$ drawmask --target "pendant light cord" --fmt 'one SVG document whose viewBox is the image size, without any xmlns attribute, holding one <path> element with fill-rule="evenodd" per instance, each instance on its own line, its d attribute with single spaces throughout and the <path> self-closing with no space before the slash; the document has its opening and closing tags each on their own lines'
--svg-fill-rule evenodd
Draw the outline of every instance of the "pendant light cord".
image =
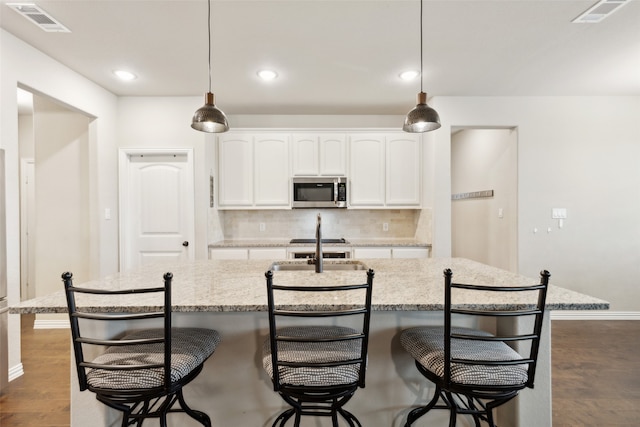
<svg viewBox="0 0 640 427">
<path fill-rule="evenodd" d="M 211 59 L 211 0 L 208 0 L 208 61 L 209 83 L 209 91 L 211 94 L 211 83 L 212 79 L 211 74 L 212 76 Z"/>
<path fill-rule="evenodd" d="M 420 91 L 423 92 L 423 0 L 420 0 Z"/>
</svg>

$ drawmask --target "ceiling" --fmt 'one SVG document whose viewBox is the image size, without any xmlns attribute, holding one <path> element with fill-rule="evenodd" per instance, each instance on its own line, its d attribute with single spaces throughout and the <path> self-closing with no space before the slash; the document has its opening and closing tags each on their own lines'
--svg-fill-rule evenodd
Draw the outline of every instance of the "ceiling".
<svg viewBox="0 0 640 427">
<path fill-rule="evenodd" d="M 212 87 L 218 106 L 228 114 L 404 114 L 414 106 L 421 81 L 404 82 L 397 77 L 401 71 L 420 68 L 420 2 L 416 0 L 214 0 L 212 4 Z M 430 96 L 489 96 L 640 95 L 640 0 L 633 0 L 598 24 L 574 24 L 570 21 L 592 6 L 597 0 L 424 0 L 424 90 Z M 36 4 L 72 31 L 68 33 L 47 33 L 8 7 L 8 0 L 0 0 L 0 27 L 115 94 L 123 96 L 203 96 L 208 89 L 207 4 L 206 0 L 35 0 Z M 111 74 L 115 68 L 126 68 L 139 75 L 136 80 L 123 84 Z M 266 84 L 256 74 L 261 67 L 277 70 L 278 78 Z"/>
</svg>

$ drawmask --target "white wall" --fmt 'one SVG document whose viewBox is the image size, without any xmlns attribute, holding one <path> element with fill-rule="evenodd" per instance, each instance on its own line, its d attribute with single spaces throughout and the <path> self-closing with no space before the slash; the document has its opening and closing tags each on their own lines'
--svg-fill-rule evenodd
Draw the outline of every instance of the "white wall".
<svg viewBox="0 0 640 427">
<path fill-rule="evenodd" d="M 117 151 L 115 147 L 116 113 L 116 97 L 108 92 L 6 32 L 0 29 L 0 147 L 6 149 L 7 234 L 7 257 L 8 295 L 9 305 L 16 304 L 20 301 L 20 286 L 19 165 L 17 89 L 19 85 L 33 92 L 58 100 L 71 108 L 93 118 L 89 126 L 89 167 L 90 173 L 89 226 L 91 235 L 90 248 L 90 271 L 93 278 L 117 271 L 117 238 L 118 230 L 117 221 L 105 221 L 101 215 L 105 207 L 117 208 Z M 9 315 L 9 369 L 20 368 L 20 319 L 18 315 Z M 59 281 L 57 277 L 51 277 L 51 281 Z"/>
<path fill-rule="evenodd" d="M 65 271 L 71 271 L 77 284 L 91 279 L 90 272 L 89 196 L 88 117 L 69 110 L 47 99 L 36 96 L 34 100 L 35 170 L 36 181 L 35 192 L 36 225 L 35 254 L 35 278 L 36 296 L 44 296 L 61 290 L 60 280 L 55 280 Z"/>
<path fill-rule="evenodd" d="M 215 174 L 216 165 L 215 156 L 215 135 L 199 133 L 189 127 L 194 111 L 201 106 L 202 101 L 200 97 L 120 97 L 118 103 L 118 144 L 119 148 L 132 147 L 162 148 L 175 147 L 194 147 L 196 195 L 196 258 L 207 258 L 207 243 L 228 237 L 229 230 L 225 230 L 223 223 L 228 223 L 233 212 L 223 213 L 209 207 L 209 174 Z M 298 115 L 293 116 L 277 115 L 230 115 L 228 119 L 231 127 L 235 129 L 244 128 L 257 128 L 261 129 L 276 128 L 365 128 L 400 127 L 405 119 L 401 116 L 320 116 Z M 423 221 L 428 222 L 428 214 Z M 273 223 L 268 225 L 271 231 Z M 239 213 L 242 218 L 245 213 Z"/>
<path fill-rule="evenodd" d="M 433 201 L 434 256 L 449 256 L 451 252 L 451 171 L 450 132 L 452 126 L 471 127 L 515 127 L 518 132 L 518 214 L 518 272 L 535 277 L 543 267 L 553 273 L 553 283 L 609 300 L 613 310 L 640 312 L 640 291 L 636 290 L 635 281 L 638 277 L 640 222 L 636 221 L 640 208 L 636 198 L 627 196 L 637 191 L 640 173 L 633 163 L 640 153 L 640 130 L 635 118 L 640 117 L 640 103 L 638 97 L 568 97 L 516 98 L 486 97 L 480 98 L 440 97 L 435 104 L 443 121 L 443 128 L 428 135 L 425 167 L 426 199 Z M 202 101 L 198 98 L 153 98 L 120 98 L 118 109 L 118 137 L 120 146 L 167 146 L 179 144 L 195 147 L 200 176 L 195 179 L 203 188 L 195 190 L 200 194 L 198 212 L 207 211 L 209 171 L 213 169 L 210 135 L 199 134 L 187 126 L 192 114 Z M 271 127 L 391 127 L 398 121 L 397 116 L 229 116 L 230 125 L 248 128 L 252 122 L 256 128 Z M 552 207 L 566 207 L 569 215 L 562 230 L 557 228 L 557 221 L 551 219 Z M 610 279 L 611 270 L 622 272 L 615 281 Z M 531 231 L 535 228 L 542 230 L 536 234 Z M 547 227 L 552 227 L 552 233 L 546 233 Z M 202 152 L 206 159 L 198 160 Z"/>
<path fill-rule="evenodd" d="M 514 272 L 518 270 L 517 253 L 517 131 L 513 129 L 463 129 L 452 134 L 452 169 L 451 178 L 453 194 L 492 190 L 493 197 L 467 198 L 452 200 L 452 256 L 467 258 Z"/>
<path fill-rule="evenodd" d="M 34 195 L 32 190 L 34 182 L 33 176 L 29 177 L 29 172 L 32 168 L 35 151 L 33 117 L 33 111 L 31 109 L 19 115 L 18 119 L 19 153 L 19 159 L 21 182 L 20 186 L 21 210 L 20 230 L 21 242 L 21 275 L 20 279 L 21 285 L 21 290 L 20 297 L 22 300 L 34 298 L 35 292 L 33 280 L 35 263 L 34 258 L 34 251 L 29 249 L 34 247 L 35 232 L 34 219 L 35 221 L 34 209 L 29 210 L 29 207 L 35 206 Z M 31 106 L 33 103 L 33 97 L 29 95 Z"/>
<path fill-rule="evenodd" d="M 434 164 L 434 256 L 449 256 L 451 247 L 450 218 L 450 132 L 452 126 L 488 127 L 514 126 L 518 128 L 518 209 L 519 273 L 535 277 L 541 269 L 547 269 L 552 273 L 551 283 L 608 300 L 615 311 L 640 311 L 640 202 L 640 96 L 630 97 L 439 97 L 433 105 L 439 113 L 444 125 L 435 133 Z M 568 215 L 561 230 L 551 217 L 553 207 L 567 207 Z M 534 227 L 542 231 L 533 234 Z"/>
<path fill-rule="evenodd" d="M 425 137 L 425 198 L 432 207 L 434 256 L 451 255 L 451 224 L 450 135 L 452 126 L 481 127 L 517 127 L 519 136 L 519 227 L 519 272 L 534 277 L 542 267 L 551 270 L 553 283 L 609 300 L 613 310 L 640 311 L 640 290 L 637 284 L 640 273 L 640 206 L 638 202 L 640 183 L 640 97 L 437 97 L 432 102 L 443 122 L 442 128 Z M 118 270 L 118 221 L 104 219 L 104 209 L 118 210 L 117 147 L 182 144 L 196 148 L 197 168 L 203 168 L 195 180 L 203 187 L 208 187 L 208 174 L 212 169 L 211 135 L 200 134 L 188 128 L 191 116 L 202 103 L 201 95 L 184 98 L 119 98 L 0 29 L 0 146 L 7 151 L 7 223 L 9 304 L 19 302 L 19 276 L 18 117 L 15 93 L 18 85 L 55 99 L 93 118 L 89 126 L 89 211 L 91 275 L 96 278 Z M 239 115 L 228 117 L 233 128 L 266 127 L 401 127 L 403 116 L 274 116 Z M 569 216 L 562 231 L 549 216 L 552 207 L 566 207 Z M 18 316 L 10 316 L 10 342 L 19 343 Z M 198 194 L 196 210 L 207 205 L 208 189 L 196 188 Z M 10 365 L 19 362 L 19 348 L 10 348 Z M 533 233 L 534 226 L 542 230 L 552 226 L 552 233 Z M 148 111 L 159 111 L 160 119 L 151 116 Z"/>
<path fill-rule="evenodd" d="M 118 103 L 118 148 L 190 148 L 194 149 L 195 189 L 195 255 L 197 259 L 206 259 L 208 241 L 207 236 L 209 189 L 209 171 L 211 167 L 208 153 L 212 152 L 215 136 L 194 130 L 190 126 L 194 112 L 201 107 L 202 101 L 199 97 L 120 97 Z"/>
<path fill-rule="evenodd" d="M 230 115 L 228 119 L 230 127 L 235 129 L 242 128 L 343 128 L 351 129 L 364 128 L 394 128 L 401 129 L 404 121 L 404 116 L 384 115 L 268 115 Z"/>
</svg>

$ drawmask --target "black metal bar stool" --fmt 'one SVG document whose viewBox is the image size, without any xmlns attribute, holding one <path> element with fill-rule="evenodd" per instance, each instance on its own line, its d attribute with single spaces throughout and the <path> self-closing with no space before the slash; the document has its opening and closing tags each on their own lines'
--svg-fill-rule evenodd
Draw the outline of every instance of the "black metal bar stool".
<svg viewBox="0 0 640 427">
<path fill-rule="evenodd" d="M 204 363 L 215 350 L 220 341 L 220 334 L 215 330 L 200 328 L 172 328 L 171 303 L 171 273 L 164 274 L 164 286 L 149 288 L 123 289 L 99 289 L 73 286 L 71 272 L 62 274 L 66 293 L 76 367 L 81 391 L 88 390 L 96 394 L 97 400 L 123 413 L 122 427 L 133 425 L 141 426 L 146 418 L 158 418 L 162 427 L 167 426 L 167 413 L 183 412 L 207 427 L 211 426 L 210 417 L 203 412 L 192 409 L 185 402 L 182 391 L 183 387 L 194 379 L 202 370 Z M 115 313 L 91 307 L 91 303 L 76 302 L 76 294 L 91 295 L 93 299 L 108 299 L 117 310 L 119 298 L 140 298 L 140 294 L 160 294 L 158 311 L 133 313 Z M 109 329 L 107 323 L 126 321 L 128 326 L 140 322 L 145 322 L 144 329 L 128 330 L 114 337 L 92 331 Z M 162 325 L 157 328 L 148 328 L 149 319 L 161 319 Z M 99 352 L 98 357 L 85 357 L 92 349 Z M 101 323 L 104 327 L 100 328 L 93 323 Z M 102 302 L 96 307 L 105 307 Z"/>
<path fill-rule="evenodd" d="M 374 270 L 368 270 L 366 283 L 351 285 L 274 285 L 272 271 L 266 272 L 268 298 L 270 335 L 263 348 L 263 365 L 272 380 L 274 389 L 292 408 L 285 411 L 276 418 L 273 425 L 282 427 L 292 416 L 296 427 L 300 425 L 301 416 L 324 416 L 331 417 L 333 427 L 338 427 L 338 414 L 352 427 L 361 425 L 355 416 L 344 409 L 344 405 L 350 400 L 358 388 L 365 386 L 365 378 L 371 308 L 371 296 Z M 296 296 L 304 295 L 304 300 L 296 300 Z M 313 301 L 307 306 L 306 301 Z"/>
<path fill-rule="evenodd" d="M 493 409 L 511 400 L 524 388 L 533 388 L 546 296 L 550 274 L 546 271 L 541 272 L 541 283 L 528 286 L 487 286 L 457 283 L 452 283 L 452 271 L 448 269 L 444 271 L 445 281 L 445 304 L 444 327 L 415 327 L 401 332 L 401 345 L 414 357 L 417 370 L 435 385 L 435 391 L 431 400 L 424 406 L 413 409 L 408 415 L 405 427 L 411 426 L 415 421 L 432 409 L 448 409 L 450 413 L 449 427 L 455 426 L 457 414 L 472 415 L 476 427 L 480 427 L 482 421 L 494 427 Z M 453 326 L 458 317 L 484 318 L 503 319 L 529 318 L 530 327 L 521 327 L 530 330 L 523 332 L 490 333 L 480 329 Z M 482 293 L 488 293 L 505 297 L 493 309 L 483 309 L 471 304 L 462 305 L 456 302 L 456 295 L 461 292 L 466 294 L 465 301 L 482 300 Z M 478 294 L 474 299 L 469 293 Z M 523 295 L 519 299 L 516 294 Z"/>
</svg>

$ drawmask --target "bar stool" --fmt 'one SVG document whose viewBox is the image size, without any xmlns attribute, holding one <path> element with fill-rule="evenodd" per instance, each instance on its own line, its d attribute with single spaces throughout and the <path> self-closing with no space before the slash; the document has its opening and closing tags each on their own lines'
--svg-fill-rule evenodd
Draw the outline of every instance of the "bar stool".
<svg viewBox="0 0 640 427">
<path fill-rule="evenodd" d="M 123 413 L 122 427 L 133 425 L 141 426 L 146 418 L 158 418 L 161 426 L 167 426 L 167 413 L 183 412 L 204 426 L 211 427 L 210 417 L 203 412 L 192 409 L 185 402 L 182 389 L 202 371 L 204 362 L 211 356 L 220 342 L 220 335 L 217 331 L 203 328 L 172 328 L 171 303 L 171 284 L 173 276 L 170 272 L 164 275 L 164 286 L 132 289 L 100 289 L 73 286 L 71 273 L 67 272 L 62 274 L 65 290 L 71 327 L 72 341 L 80 389 L 94 392 L 98 401 Z M 159 310 L 151 312 L 114 313 L 122 303 L 121 299 L 133 299 L 152 294 L 160 294 Z M 129 329 L 114 337 L 106 333 L 97 332 L 114 328 L 116 322 L 126 322 L 127 327 L 138 322 L 146 322 L 143 329 Z M 161 319 L 162 327 L 148 328 L 149 319 Z M 113 310 L 103 310 L 106 300 L 110 301 Z M 84 294 L 92 297 L 80 297 L 81 303 L 76 303 L 76 294 Z M 97 358 L 86 355 L 98 352 Z"/>
<path fill-rule="evenodd" d="M 269 338 L 264 343 L 262 356 L 264 368 L 272 380 L 274 389 L 292 408 L 286 410 L 277 417 L 272 426 L 283 426 L 294 415 L 294 426 L 299 427 L 301 416 L 326 416 L 331 418 L 333 427 L 338 427 L 338 414 L 351 426 L 362 426 L 355 416 L 344 409 L 344 405 L 350 400 L 358 388 L 365 386 L 365 379 L 371 308 L 371 296 L 374 274 L 373 270 L 368 270 L 366 283 L 351 285 L 274 285 L 272 270 L 266 273 L 269 314 Z M 304 295 L 304 301 L 296 300 L 299 295 Z M 307 305 L 306 301 L 312 301 L 314 305 Z"/>
<path fill-rule="evenodd" d="M 449 427 L 455 426 L 457 414 L 472 415 L 476 427 L 480 427 L 480 420 L 494 427 L 493 409 L 516 397 L 521 389 L 533 387 L 547 291 L 550 273 L 542 270 L 540 283 L 527 286 L 487 286 L 457 283 L 452 282 L 452 272 L 449 268 L 444 272 L 445 282 L 445 304 L 444 327 L 417 327 L 405 330 L 400 334 L 401 344 L 414 359 L 418 371 L 435 385 L 435 391 L 431 400 L 424 406 L 413 409 L 408 415 L 405 427 L 411 426 L 415 421 L 432 409 L 448 409 L 450 413 Z M 479 319 L 506 319 L 529 318 L 529 326 L 521 326 L 528 331 L 491 333 L 481 329 L 453 326 L 454 320 L 460 317 Z M 500 303 L 491 309 L 483 309 L 470 304 L 461 305 L 456 298 L 461 292 L 465 293 L 465 301 L 481 301 L 482 293 L 502 296 L 504 303 Z M 516 294 L 523 295 L 519 299 Z M 527 322 L 518 322 L 523 325 Z"/>
</svg>

